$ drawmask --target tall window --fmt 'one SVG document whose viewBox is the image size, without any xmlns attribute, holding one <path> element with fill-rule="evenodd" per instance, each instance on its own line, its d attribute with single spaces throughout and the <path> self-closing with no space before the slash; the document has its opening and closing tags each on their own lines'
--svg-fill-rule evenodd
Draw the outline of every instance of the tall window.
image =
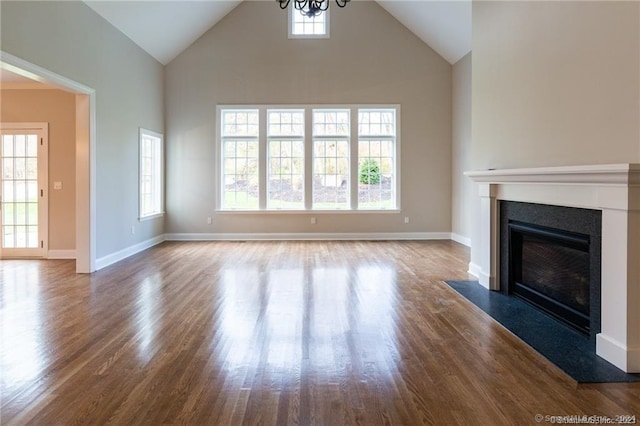
<svg viewBox="0 0 640 426">
<path fill-rule="evenodd" d="M 304 209 L 304 110 L 271 110 L 267 111 L 268 121 L 268 154 L 267 209 Z"/>
<path fill-rule="evenodd" d="M 289 8 L 289 38 L 329 38 L 329 10 L 321 12 L 318 16 L 310 17 L 304 15 L 292 5 Z"/>
<path fill-rule="evenodd" d="M 163 138 L 161 134 L 141 128 L 139 132 L 140 157 L 139 174 L 139 219 L 151 218 L 163 214 Z"/>
<path fill-rule="evenodd" d="M 396 159 L 396 124 L 395 109 L 360 109 L 358 115 L 358 169 L 358 209 L 396 209 Z"/>
<path fill-rule="evenodd" d="M 261 105 L 252 107 L 230 106 L 219 106 L 219 139 L 218 152 L 220 160 L 218 209 L 228 211 L 241 210 L 300 211 L 395 210 L 399 208 L 398 186 L 399 182 L 398 146 L 399 106 L 374 107 L 345 105 L 331 106 L 276 106 Z"/>
<path fill-rule="evenodd" d="M 343 110 L 313 109 L 313 183 L 312 187 L 313 199 L 312 205 L 314 209 L 348 209 L 350 204 L 349 195 L 349 147 L 350 125 L 350 110 Z"/>
<path fill-rule="evenodd" d="M 223 209 L 231 209 L 250 210 L 259 208 L 259 114 L 257 109 L 223 110 L 221 115 L 222 163 L 222 196 L 221 203 Z"/>
</svg>

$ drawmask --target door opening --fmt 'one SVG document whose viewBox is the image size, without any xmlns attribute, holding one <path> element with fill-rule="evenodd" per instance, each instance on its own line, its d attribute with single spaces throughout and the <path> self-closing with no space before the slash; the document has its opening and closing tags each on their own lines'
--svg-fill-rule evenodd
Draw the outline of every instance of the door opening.
<svg viewBox="0 0 640 426">
<path fill-rule="evenodd" d="M 27 257 L 32 258 L 42 258 L 47 256 L 48 244 L 48 123 L 0 123 L 0 132 L 0 257 L 5 258 Z"/>
</svg>

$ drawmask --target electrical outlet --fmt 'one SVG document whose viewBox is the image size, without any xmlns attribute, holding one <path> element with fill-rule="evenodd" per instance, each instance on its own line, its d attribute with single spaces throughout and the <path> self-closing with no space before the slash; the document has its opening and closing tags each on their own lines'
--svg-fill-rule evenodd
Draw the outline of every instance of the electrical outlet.
<svg viewBox="0 0 640 426">
<path fill-rule="evenodd" d="M 316 224 L 317 222 L 316 217 L 311 217 L 311 224 Z"/>
<path fill-rule="evenodd" d="M 410 221 L 408 216 L 405 216 L 404 218 L 404 222 L 405 224 L 409 224 Z"/>
<path fill-rule="evenodd" d="M 212 223 L 212 217 L 207 217 L 207 224 L 211 225 Z"/>
<path fill-rule="evenodd" d="M 134 235 L 135 233 L 135 226 L 131 226 L 131 234 Z"/>
</svg>

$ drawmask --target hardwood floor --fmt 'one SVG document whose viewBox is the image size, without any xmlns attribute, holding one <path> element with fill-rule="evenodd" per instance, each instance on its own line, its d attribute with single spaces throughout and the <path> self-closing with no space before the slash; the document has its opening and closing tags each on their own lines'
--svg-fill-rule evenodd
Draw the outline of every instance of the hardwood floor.
<svg viewBox="0 0 640 426">
<path fill-rule="evenodd" d="M 450 241 L 419 242 L 205 242 L 165 243 L 89 276 L 74 274 L 74 261 L 0 261 L 2 337 L 0 368 L 2 376 L 0 424 L 366 424 L 537 424 L 535 416 L 566 415 L 640 415 L 640 384 L 579 385 L 442 282 L 446 279 L 467 279 L 468 249 Z"/>
</svg>

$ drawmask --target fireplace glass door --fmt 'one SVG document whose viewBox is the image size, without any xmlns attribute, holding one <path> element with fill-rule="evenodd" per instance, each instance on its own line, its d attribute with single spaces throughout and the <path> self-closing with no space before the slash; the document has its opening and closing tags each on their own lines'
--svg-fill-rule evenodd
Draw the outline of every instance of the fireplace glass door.
<svg viewBox="0 0 640 426">
<path fill-rule="evenodd" d="M 509 224 L 510 234 L 510 260 L 511 264 L 510 291 L 581 331 L 589 333 L 590 297 L 590 275 L 589 236 L 572 233 L 523 223 L 513 222 Z"/>
</svg>

